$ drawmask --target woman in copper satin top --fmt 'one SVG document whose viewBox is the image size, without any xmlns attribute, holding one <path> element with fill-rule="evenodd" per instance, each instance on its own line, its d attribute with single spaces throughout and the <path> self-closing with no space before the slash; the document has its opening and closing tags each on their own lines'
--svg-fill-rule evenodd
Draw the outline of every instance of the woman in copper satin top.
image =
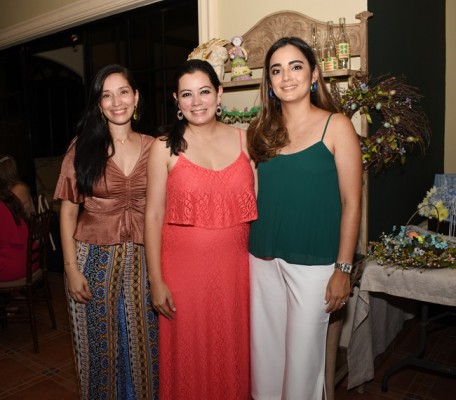
<svg viewBox="0 0 456 400">
<path fill-rule="evenodd" d="M 141 102 L 136 83 L 128 70 L 118 65 L 108 65 L 99 71 L 91 86 L 87 108 L 77 126 L 77 135 L 64 158 L 54 197 L 62 200 L 60 216 L 67 293 L 81 399 L 156 399 L 158 382 L 157 318 L 152 309 L 148 285 L 143 242 L 143 233 L 146 185 L 146 165 L 150 147 L 154 139 L 137 131 L 141 117 Z"/>
</svg>

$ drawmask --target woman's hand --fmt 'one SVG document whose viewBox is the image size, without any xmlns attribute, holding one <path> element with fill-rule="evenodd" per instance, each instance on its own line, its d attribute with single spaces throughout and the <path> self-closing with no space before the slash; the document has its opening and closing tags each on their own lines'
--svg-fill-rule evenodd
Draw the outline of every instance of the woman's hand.
<svg viewBox="0 0 456 400">
<path fill-rule="evenodd" d="M 350 275 L 337 269 L 335 269 L 329 281 L 327 286 L 326 291 L 325 301 L 327 305 L 326 311 L 329 313 L 336 311 L 344 307 L 348 301 L 350 293 Z"/>
<path fill-rule="evenodd" d="M 87 279 L 84 276 L 77 268 L 67 268 L 65 271 L 67 282 L 68 291 L 73 300 L 79 303 L 85 304 L 93 298 Z"/>
<path fill-rule="evenodd" d="M 169 289 L 165 283 L 161 280 L 156 280 L 150 283 L 151 292 L 152 298 L 152 303 L 155 310 L 170 320 L 174 319 L 174 314 L 176 311 L 171 293 Z"/>
</svg>

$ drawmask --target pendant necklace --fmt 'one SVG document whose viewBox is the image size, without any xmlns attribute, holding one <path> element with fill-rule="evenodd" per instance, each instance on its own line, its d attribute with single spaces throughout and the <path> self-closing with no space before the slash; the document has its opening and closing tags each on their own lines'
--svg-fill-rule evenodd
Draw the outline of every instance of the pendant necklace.
<svg viewBox="0 0 456 400">
<path fill-rule="evenodd" d="M 125 143 L 128 139 L 129 138 L 122 139 L 124 140 L 117 138 L 115 138 L 114 141 L 114 143 L 119 142 L 123 145 L 125 144 Z"/>
</svg>

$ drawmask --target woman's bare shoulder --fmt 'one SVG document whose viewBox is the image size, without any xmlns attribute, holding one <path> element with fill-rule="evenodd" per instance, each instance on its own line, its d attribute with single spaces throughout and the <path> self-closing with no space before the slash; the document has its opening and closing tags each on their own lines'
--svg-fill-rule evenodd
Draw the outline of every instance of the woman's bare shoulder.
<svg viewBox="0 0 456 400">
<path fill-rule="evenodd" d="M 20 194 L 27 194 L 27 196 L 30 192 L 30 190 L 27 184 L 23 182 L 19 182 L 12 186 L 10 190 L 15 194 L 17 195 Z"/>
<path fill-rule="evenodd" d="M 331 114 L 331 120 L 330 118 L 331 123 L 336 124 L 347 124 L 352 125 L 351 121 L 348 117 L 341 113 L 337 112 Z"/>
<path fill-rule="evenodd" d="M 339 136 L 341 132 L 347 134 L 351 135 L 356 132 L 354 127 L 350 118 L 341 113 L 335 113 L 331 115 L 331 118 L 328 124 L 328 133 L 337 132 Z"/>
<path fill-rule="evenodd" d="M 153 136 L 148 134 L 140 133 L 139 135 L 141 136 L 144 143 L 146 144 L 154 142 L 156 138 Z"/>
<path fill-rule="evenodd" d="M 171 152 L 169 147 L 167 143 L 167 138 L 164 136 L 158 136 L 151 144 L 149 154 L 149 159 L 151 158 L 162 159 L 169 159 L 171 156 Z"/>
</svg>

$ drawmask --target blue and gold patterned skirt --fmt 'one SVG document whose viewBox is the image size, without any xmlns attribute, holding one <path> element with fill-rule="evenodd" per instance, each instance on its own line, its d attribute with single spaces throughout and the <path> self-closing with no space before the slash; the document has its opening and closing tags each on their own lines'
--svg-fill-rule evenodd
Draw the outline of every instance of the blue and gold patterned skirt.
<svg viewBox="0 0 456 400">
<path fill-rule="evenodd" d="M 67 293 L 75 359 L 80 388 L 81 400 L 147 400 L 158 399 L 158 319 L 152 308 L 143 246 L 129 242 L 119 245 L 103 246 L 77 242 L 78 267 L 88 281 L 94 299 L 85 304 L 76 303 Z"/>
</svg>

